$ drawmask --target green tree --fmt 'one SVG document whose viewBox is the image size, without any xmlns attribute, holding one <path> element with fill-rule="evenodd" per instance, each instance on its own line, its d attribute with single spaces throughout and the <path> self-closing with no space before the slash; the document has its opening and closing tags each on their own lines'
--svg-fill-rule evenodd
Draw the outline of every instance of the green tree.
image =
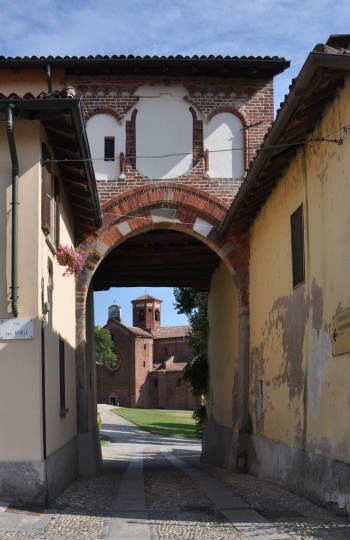
<svg viewBox="0 0 350 540">
<path fill-rule="evenodd" d="M 191 386 L 193 395 L 201 399 L 202 404 L 193 414 L 197 427 L 197 434 L 202 437 L 205 419 L 205 408 L 204 401 L 208 386 L 208 366 L 207 355 L 209 330 L 208 321 L 208 293 L 204 292 L 197 292 L 188 287 L 174 288 L 174 294 L 175 298 L 174 307 L 179 314 L 185 314 L 188 318 L 191 328 L 190 332 L 187 336 L 189 344 L 192 349 L 194 358 L 186 367 L 184 371 L 183 380 L 187 381 Z"/>
<path fill-rule="evenodd" d="M 112 351 L 114 345 L 112 339 L 110 332 L 106 329 L 101 328 L 97 326 L 95 328 L 95 347 L 96 361 L 103 364 L 107 365 L 110 367 L 116 367 L 117 363 L 117 357 Z"/>
</svg>

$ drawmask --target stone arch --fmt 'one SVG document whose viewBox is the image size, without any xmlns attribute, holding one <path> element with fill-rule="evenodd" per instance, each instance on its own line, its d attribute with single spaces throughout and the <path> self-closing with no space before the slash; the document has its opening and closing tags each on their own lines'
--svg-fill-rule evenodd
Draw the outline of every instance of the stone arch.
<svg viewBox="0 0 350 540">
<path fill-rule="evenodd" d="M 243 126 L 243 130 L 244 152 L 244 170 L 248 169 L 248 158 L 249 160 L 248 151 L 248 128 L 247 130 L 248 125 L 247 121 L 244 115 L 233 106 L 231 105 L 224 105 L 214 109 L 208 116 L 208 123 L 215 116 L 218 114 L 227 112 L 232 114 L 239 118 Z"/>
<path fill-rule="evenodd" d="M 105 202 L 101 207 L 104 220 L 104 224 L 96 234 L 90 236 L 84 243 L 79 246 L 79 250 L 84 258 L 84 275 L 77 283 L 77 310 L 85 310 L 85 297 L 93 275 L 99 265 L 107 254 L 131 236 L 137 235 L 150 229 L 160 227 L 180 230 L 198 238 L 205 243 L 218 254 L 225 264 L 234 278 L 238 291 L 241 305 L 247 305 L 247 295 L 243 268 L 248 268 L 249 258 L 247 247 L 244 243 L 237 240 L 235 236 L 229 238 L 222 238 L 219 229 L 229 207 L 225 202 L 194 187 L 170 182 L 162 182 L 144 186 L 130 190 Z"/>
<path fill-rule="evenodd" d="M 107 114 L 112 116 L 120 123 L 122 119 L 122 117 L 118 112 L 111 108 L 105 107 L 97 107 L 87 112 L 84 116 L 85 125 L 87 123 L 89 119 L 96 115 L 101 114 Z"/>
</svg>

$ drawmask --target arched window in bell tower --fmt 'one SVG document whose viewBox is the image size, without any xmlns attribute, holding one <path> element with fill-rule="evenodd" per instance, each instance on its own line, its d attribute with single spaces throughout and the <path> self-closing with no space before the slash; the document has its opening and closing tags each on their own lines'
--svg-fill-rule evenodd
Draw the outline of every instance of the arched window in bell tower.
<svg viewBox="0 0 350 540">
<path fill-rule="evenodd" d="M 138 313 L 138 317 L 139 321 L 144 321 L 145 317 L 145 313 L 143 309 L 140 309 Z"/>
<path fill-rule="evenodd" d="M 156 309 L 155 312 L 155 319 L 156 321 L 160 321 L 160 313 L 158 309 Z"/>
</svg>

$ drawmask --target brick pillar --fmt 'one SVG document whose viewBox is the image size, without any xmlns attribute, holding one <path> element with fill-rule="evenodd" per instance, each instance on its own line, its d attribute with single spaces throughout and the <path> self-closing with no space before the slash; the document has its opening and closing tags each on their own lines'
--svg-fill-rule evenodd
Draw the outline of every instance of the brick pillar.
<svg viewBox="0 0 350 540">
<path fill-rule="evenodd" d="M 159 408 L 162 409 L 166 409 L 167 407 L 166 383 L 166 375 L 165 371 L 159 371 L 158 374 L 158 398 Z"/>
</svg>

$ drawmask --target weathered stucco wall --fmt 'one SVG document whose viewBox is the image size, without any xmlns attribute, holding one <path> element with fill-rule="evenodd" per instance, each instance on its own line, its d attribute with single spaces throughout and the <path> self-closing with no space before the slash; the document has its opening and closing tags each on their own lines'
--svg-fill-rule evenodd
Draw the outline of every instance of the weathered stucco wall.
<svg viewBox="0 0 350 540">
<path fill-rule="evenodd" d="M 19 266 L 18 270 L 19 318 L 34 318 L 35 339 L 6 341 L 0 341 L 0 364 L 1 368 L 0 393 L 2 401 L 0 419 L 0 432 L 6 434 L 0 446 L 0 461 L 40 460 L 42 456 L 41 389 L 40 336 L 41 325 L 38 312 L 39 298 L 38 211 L 37 202 L 40 197 L 39 187 L 40 167 L 38 160 L 40 149 L 40 125 L 35 122 L 14 122 L 14 133 L 20 166 L 19 193 L 19 229 L 18 248 Z M 10 297 L 11 273 L 11 247 L 12 225 L 11 201 L 12 197 L 11 163 L 5 128 L 0 134 L 0 250 L 3 255 L 0 259 L 0 318 L 12 318 Z"/>
<path fill-rule="evenodd" d="M 348 195 L 350 186 L 350 156 L 348 150 L 349 135 L 345 135 L 345 141 L 341 146 L 325 142 L 311 143 L 301 149 L 251 228 L 251 260 L 250 287 L 251 309 L 250 410 L 253 432 L 250 471 L 270 478 L 317 500 L 345 510 L 350 501 L 350 444 L 349 422 L 350 418 L 350 354 L 332 357 L 332 315 L 350 306 L 350 291 L 348 283 L 349 261 L 350 204 Z M 292 279 L 291 236 L 290 215 L 303 204 L 305 259 L 305 283 L 293 290 Z M 345 88 L 326 112 L 322 121 L 311 138 L 332 134 L 339 139 L 341 132 L 334 131 L 348 124 L 350 111 L 350 80 Z M 263 411 L 261 420 L 257 420 L 257 384 L 263 380 Z"/>
<path fill-rule="evenodd" d="M 42 504 L 45 496 L 45 439 L 47 457 L 55 453 L 60 466 L 47 467 L 49 483 L 56 494 L 67 486 L 75 477 L 72 456 L 77 454 L 73 440 L 76 435 L 75 317 L 75 277 L 62 277 L 63 269 L 56 262 L 46 243 L 41 227 L 41 200 L 42 194 L 41 143 L 46 138 L 39 122 L 33 121 L 14 120 L 14 132 L 19 162 L 18 277 L 18 296 L 19 318 L 34 319 L 34 339 L 24 340 L 1 340 L 0 345 L 0 361 L 1 367 L 0 390 L 2 401 L 0 420 L 0 431 L 6 434 L 0 447 L 0 493 L 2 497 L 14 496 L 31 498 Z M 11 176 L 11 162 L 6 135 L 4 131 L 0 136 L 0 231 L 0 249 L 4 255 L 0 260 L 0 318 L 12 319 L 10 296 L 11 272 L 11 243 L 12 231 L 11 208 L 12 193 Z M 60 219 L 61 243 L 73 245 L 74 224 L 67 199 L 61 185 L 61 215 Z M 60 415 L 59 342 L 60 337 L 65 342 L 65 387 L 67 414 Z M 44 319 L 45 349 L 45 390 L 46 438 L 43 430 L 42 369 L 42 343 L 41 332 L 43 317 L 43 302 L 50 302 L 51 309 Z M 69 462 L 56 452 L 64 448 L 69 454 Z M 56 166 L 52 164 L 52 179 L 58 172 Z M 52 208 L 51 223 L 53 227 L 54 216 Z"/>
<path fill-rule="evenodd" d="M 227 468 L 230 464 L 233 431 L 237 426 L 237 379 L 238 357 L 238 299 L 235 284 L 225 265 L 222 261 L 220 266 L 214 273 L 211 284 L 208 307 L 209 329 L 208 357 L 210 386 L 207 398 L 207 424 L 204 435 L 202 459 Z"/>
</svg>

